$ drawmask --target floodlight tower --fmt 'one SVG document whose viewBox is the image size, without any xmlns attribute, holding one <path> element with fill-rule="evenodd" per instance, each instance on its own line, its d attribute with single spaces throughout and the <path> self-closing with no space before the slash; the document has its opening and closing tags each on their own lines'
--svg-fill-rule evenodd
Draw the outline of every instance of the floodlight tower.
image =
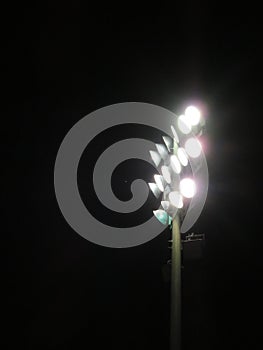
<svg viewBox="0 0 263 350">
<path fill-rule="evenodd" d="M 181 144 L 176 129 L 185 136 L 193 132 L 199 135 L 202 133 L 201 128 L 202 125 L 200 112 L 195 106 L 190 106 L 185 109 L 185 114 L 179 116 L 175 128 L 172 124 L 171 128 L 173 135 L 173 139 L 167 136 L 163 136 L 163 140 L 165 144 L 156 144 L 157 151 L 149 151 L 156 168 L 163 164 L 160 168 L 161 175 L 154 175 L 155 183 L 149 184 L 151 190 L 157 198 L 163 193 L 161 204 L 163 209 L 153 211 L 156 218 L 164 225 L 171 225 L 172 233 L 171 278 L 171 316 L 170 323 L 171 327 L 170 338 L 170 350 L 181 350 L 181 248 L 182 250 L 180 227 L 185 212 L 183 208 L 187 203 L 195 194 L 197 190 L 194 180 L 186 175 L 186 168 L 189 162 L 189 158 L 198 158 L 202 151 L 201 143 L 195 136 L 189 137 L 185 142 L 183 147 Z"/>
</svg>

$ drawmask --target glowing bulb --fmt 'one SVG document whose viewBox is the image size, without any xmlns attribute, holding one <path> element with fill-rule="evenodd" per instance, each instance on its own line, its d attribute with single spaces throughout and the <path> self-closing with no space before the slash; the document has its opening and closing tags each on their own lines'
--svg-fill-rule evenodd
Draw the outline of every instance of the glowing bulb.
<svg viewBox="0 0 263 350">
<path fill-rule="evenodd" d="M 192 179 L 188 178 L 186 178 L 180 181 L 180 191 L 183 196 L 187 198 L 191 198 L 195 195 L 196 191 L 196 187 L 195 183 Z"/>
<path fill-rule="evenodd" d="M 165 191 L 164 190 L 164 186 L 163 177 L 160 175 L 154 175 L 154 177 L 156 184 L 161 192 Z"/>
<path fill-rule="evenodd" d="M 182 115 L 178 117 L 178 122 L 177 120 L 178 126 L 180 130 L 183 134 L 189 134 L 191 132 L 192 128 L 189 118 L 184 115 Z"/>
<path fill-rule="evenodd" d="M 176 174 L 180 174 L 181 170 L 181 165 L 176 155 L 172 155 L 170 159 L 170 163 L 173 170 L 174 170 Z"/>
<path fill-rule="evenodd" d="M 188 106 L 185 111 L 185 115 L 189 121 L 191 125 L 196 126 L 200 121 L 201 114 L 199 110 L 195 107 L 193 106 Z"/>
<path fill-rule="evenodd" d="M 171 177 L 169 169 L 167 166 L 162 166 L 161 169 L 162 174 L 164 179 L 165 179 L 166 182 L 170 184 L 171 182 Z"/>
<path fill-rule="evenodd" d="M 202 147 L 200 142 L 195 138 L 190 138 L 186 141 L 185 146 L 185 150 L 186 152 L 190 157 L 195 158 L 199 157 L 202 151 Z"/>
<path fill-rule="evenodd" d="M 183 206 L 183 200 L 182 196 L 179 192 L 175 191 L 169 193 L 169 199 L 172 205 L 176 207 L 177 208 L 182 208 Z"/>
<path fill-rule="evenodd" d="M 177 153 L 178 158 L 183 166 L 187 166 L 188 162 L 187 154 L 186 153 L 184 149 L 182 148 L 178 148 Z"/>
</svg>

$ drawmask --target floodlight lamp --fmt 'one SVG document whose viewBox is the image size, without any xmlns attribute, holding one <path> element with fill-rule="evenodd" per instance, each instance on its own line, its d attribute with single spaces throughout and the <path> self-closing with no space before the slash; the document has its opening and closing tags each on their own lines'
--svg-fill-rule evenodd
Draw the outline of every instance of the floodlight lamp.
<svg viewBox="0 0 263 350">
<path fill-rule="evenodd" d="M 187 178 L 180 180 L 180 186 L 179 186 L 181 194 L 186 198 L 191 198 L 195 195 L 196 191 L 196 187 L 195 183 L 192 179 L 188 178 Z"/>
<path fill-rule="evenodd" d="M 199 124 L 201 115 L 200 111 L 194 106 L 188 106 L 185 111 L 185 115 L 189 121 L 192 126 L 195 126 Z"/>
<path fill-rule="evenodd" d="M 156 167 L 158 167 L 161 161 L 161 156 L 155 151 L 149 151 L 151 157 L 153 162 L 154 163 Z"/>
<path fill-rule="evenodd" d="M 153 213 L 157 220 L 159 220 L 161 224 L 166 225 L 168 225 L 170 221 L 169 219 L 169 215 L 166 213 L 167 212 L 161 209 L 157 209 L 159 210 L 154 210 Z"/>
<path fill-rule="evenodd" d="M 154 179 L 156 183 L 157 186 L 162 193 L 164 190 L 164 180 L 162 176 L 160 175 L 154 175 Z"/>
<path fill-rule="evenodd" d="M 171 177 L 169 169 L 167 166 L 162 166 L 161 169 L 162 174 L 165 181 L 169 184 L 171 183 Z"/>
<path fill-rule="evenodd" d="M 156 147 L 159 154 L 164 161 L 167 158 L 168 154 L 168 152 L 166 148 L 163 144 L 156 144 Z"/>
<path fill-rule="evenodd" d="M 172 155 L 170 159 L 170 163 L 173 170 L 174 170 L 176 174 L 180 174 L 181 170 L 181 165 L 176 155 Z"/>
<path fill-rule="evenodd" d="M 169 193 L 169 199 L 172 205 L 179 209 L 183 207 L 183 199 L 181 194 L 177 191 L 173 191 Z"/>
<path fill-rule="evenodd" d="M 186 153 L 184 149 L 185 148 L 180 147 L 179 149 L 178 147 L 177 154 L 178 158 L 180 162 L 183 166 L 187 166 L 188 162 L 187 154 Z"/>
<path fill-rule="evenodd" d="M 198 139 L 194 138 L 190 138 L 186 141 L 185 146 L 185 150 L 188 155 L 193 158 L 195 158 L 199 157 L 202 151 L 202 147 L 201 144 Z"/>
<path fill-rule="evenodd" d="M 167 212 L 161 209 L 160 209 L 153 211 L 153 212 L 155 216 L 158 220 L 160 222 L 164 225 L 166 225 L 170 224 L 171 220 L 170 216 L 167 213 Z"/>
<path fill-rule="evenodd" d="M 158 187 L 155 183 L 148 183 L 148 184 L 150 188 L 150 189 L 156 198 L 157 198 L 159 197 L 161 192 Z"/>
<path fill-rule="evenodd" d="M 164 210 L 167 211 L 169 207 L 170 204 L 169 201 L 161 201 L 161 204 Z"/>
<path fill-rule="evenodd" d="M 173 140 L 168 136 L 163 136 L 163 140 L 166 146 L 168 151 L 171 152 L 171 151 L 173 147 Z"/>
</svg>

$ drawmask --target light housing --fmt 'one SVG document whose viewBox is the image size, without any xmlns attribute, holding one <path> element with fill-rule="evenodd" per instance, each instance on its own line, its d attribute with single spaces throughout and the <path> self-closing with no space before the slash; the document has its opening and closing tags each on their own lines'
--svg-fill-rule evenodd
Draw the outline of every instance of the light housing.
<svg viewBox="0 0 263 350">
<path fill-rule="evenodd" d="M 158 220 L 160 222 L 164 225 L 167 225 L 171 223 L 172 219 L 167 213 L 167 212 L 161 209 L 160 209 L 153 211 L 153 212 L 155 216 Z"/>
</svg>

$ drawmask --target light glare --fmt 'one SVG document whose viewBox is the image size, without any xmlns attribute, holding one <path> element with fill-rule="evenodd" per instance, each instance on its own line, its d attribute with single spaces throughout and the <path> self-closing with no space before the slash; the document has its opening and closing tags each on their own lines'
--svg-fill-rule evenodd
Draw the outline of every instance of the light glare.
<svg viewBox="0 0 263 350">
<path fill-rule="evenodd" d="M 196 191 L 196 187 L 195 183 L 192 179 L 188 178 L 186 178 L 180 181 L 180 191 L 182 195 L 186 198 L 191 198 L 195 195 Z"/>
<path fill-rule="evenodd" d="M 196 107 L 192 106 L 188 106 L 185 111 L 185 115 L 191 124 L 191 125 L 196 126 L 200 122 L 200 118 L 201 114 L 199 110 Z"/>
</svg>

